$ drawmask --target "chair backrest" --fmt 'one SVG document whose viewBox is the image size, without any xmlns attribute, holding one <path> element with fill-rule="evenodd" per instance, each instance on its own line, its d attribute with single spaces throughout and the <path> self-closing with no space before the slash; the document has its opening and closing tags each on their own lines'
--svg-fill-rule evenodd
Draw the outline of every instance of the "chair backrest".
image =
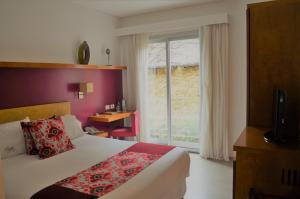
<svg viewBox="0 0 300 199">
<path fill-rule="evenodd" d="M 132 132 L 135 136 L 139 134 L 140 132 L 140 115 L 138 111 L 134 111 L 131 116 Z"/>
</svg>

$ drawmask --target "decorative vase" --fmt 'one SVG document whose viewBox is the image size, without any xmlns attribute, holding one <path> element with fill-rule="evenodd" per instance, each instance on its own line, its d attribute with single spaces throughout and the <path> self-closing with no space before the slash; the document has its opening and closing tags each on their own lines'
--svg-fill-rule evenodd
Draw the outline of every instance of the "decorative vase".
<svg viewBox="0 0 300 199">
<path fill-rule="evenodd" d="M 85 40 L 80 46 L 78 52 L 78 60 L 80 64 L 88 64 L 89 62 L 90 57 L 90 53 L 89 46 Z"/>
</svg>

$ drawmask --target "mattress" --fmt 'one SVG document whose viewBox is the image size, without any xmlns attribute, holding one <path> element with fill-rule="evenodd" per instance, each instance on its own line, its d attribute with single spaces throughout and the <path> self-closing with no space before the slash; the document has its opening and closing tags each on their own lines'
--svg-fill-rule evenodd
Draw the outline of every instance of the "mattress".
<svg viewBox="0 0 300 199">
<path fill-rule="evenodd" d="M 123 141 L 97 137 L 96 136 L 85 135 L 71 141 L 75 144 L 75 149 L 55 156 L 47 159 L 41 160 L 36 156 L 22 155 L 3 160 L 5 189 L 6 195 L 6 199 L 29 199 L 33 194 L 46 187 L 56 182 L 72 175 L 106 159 L 117 153 L 126 149 L 136 143 L 131 141 Z M 161 158 L 121 186 L 115 190 L 101 197 L 101 199 L 116 199 L 120 198 L 125 199 L 176 199 L 182 198 L 186 189 L 185 179 L 189 174 L 189 169 L 190 161 L 188 153 L 182 149 L 175 148 Z"/>
</svg>

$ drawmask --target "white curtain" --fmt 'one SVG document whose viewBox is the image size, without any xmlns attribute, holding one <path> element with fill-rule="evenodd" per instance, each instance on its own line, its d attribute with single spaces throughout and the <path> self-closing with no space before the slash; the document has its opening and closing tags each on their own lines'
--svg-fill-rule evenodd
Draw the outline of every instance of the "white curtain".
<svg viewBox="0 0 300 199">
<path fill-rule="evenodd" d="M 5 191 L 4 192 L 5 185 L 4 187 L 4 182 L 3 175 L 4 177 L 3 172 L 2 162 L 1 159 L 1 154 L 0 157 L 0 198 L 4 198 L 5 197 L 5 193 L 4 195 Z"/>
<path fill-rule="evenodd" d="M 148 136 L 146 124 L 147 118 L 146 119 L 147 99 L 146 94 L 147 84 L 146 86 L 147 80 L 148 54 L 148 44 L 149 36 L 146 34 L 139 34 L 126 36 L 120 38 L 120 60 L 121 64 L 127 66 L 127 70 L 123 74 L 123 96 L 126 101 L 127 105 L 127 109 L 132 110 L 138 110 L 140 113 L 140 131 L 139 140 L 145 142 L 148 140 Z M 128 125 L 129 121 L 127 120 L 124 124 Z"/>
<path fill-rule="evenodd" d="M 204 158 L 209 158 L 221 160 L 229 160 L 228 141 L 228 24 L 217 24 L 213 25 L 202 26 L 199 31 L 200 41 L 200 155 Z"/>
</svg>

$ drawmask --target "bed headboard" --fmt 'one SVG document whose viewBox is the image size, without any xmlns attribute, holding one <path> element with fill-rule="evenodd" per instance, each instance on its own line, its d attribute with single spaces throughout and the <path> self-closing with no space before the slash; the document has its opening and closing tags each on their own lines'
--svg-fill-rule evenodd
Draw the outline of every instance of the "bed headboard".
<svg viewBox="0 0 300 199">
<path fill-rule="evenodd" d="M 41 119 L 48 118 L 54 115 L 62 115 L 69 114 L 71 113 L 70 102 L 59 102 L 61 103 L 56 103 L 48 104 L 38 105 L 23 107 L 4 109 L 0 110 L 0 123 L 4 123 L 14 121 L 21 120 L 28 116 L 31 120 Z"/>
</svg>

